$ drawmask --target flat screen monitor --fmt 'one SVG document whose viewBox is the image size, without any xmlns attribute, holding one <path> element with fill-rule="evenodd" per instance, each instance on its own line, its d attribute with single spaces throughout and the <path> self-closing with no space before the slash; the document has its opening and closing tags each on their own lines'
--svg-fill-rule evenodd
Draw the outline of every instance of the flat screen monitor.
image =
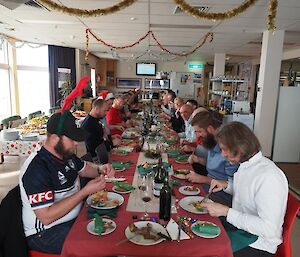
<svg viewBox="0 0 300 257">
<path fill-rule="evenodd" d="M 149 76 L 155 76 L 156 74 L 156 64 L 154 63 L 136 63 L 136 75 Z"/>
</svg>

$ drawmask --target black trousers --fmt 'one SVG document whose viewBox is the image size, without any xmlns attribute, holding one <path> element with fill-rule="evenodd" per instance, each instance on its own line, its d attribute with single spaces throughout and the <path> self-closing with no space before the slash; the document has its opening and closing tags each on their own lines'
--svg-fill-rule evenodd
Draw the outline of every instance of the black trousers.
<svg viewBox="0 0 300 257">
<path fill-rule="evenodd" d="M 207 176 L 207 173 L 206 166 L 203 165 L 199 163 L 193 163 L 192 166 L 194 171 L 198 174 L 205 176 Z"/>
<path fill-rule="evenodd" d="M 245 248 L 234 253 L 234 257 L 269 257 L 274 256 L 274 255 L 268 252 L 261 250 L 256 249 L 249 246 Z"/>
</svg>

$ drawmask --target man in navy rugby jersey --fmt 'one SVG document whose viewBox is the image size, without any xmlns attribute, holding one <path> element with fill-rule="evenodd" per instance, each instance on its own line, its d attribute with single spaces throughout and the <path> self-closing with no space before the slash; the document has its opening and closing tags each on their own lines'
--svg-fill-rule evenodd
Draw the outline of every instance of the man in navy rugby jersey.
<svg viewBox="0 0 300 257">
<path fill-rule="evenodd" d="M 110 163 L 100 166 L 80 160 L 75 154 L 76 145 L 81 141 L 85 140 L 87 132 L 77 126 L 75 117 L 68 111 L 63 115 L 57 113 L 52 115 L 47 124 L 47 138 L 44 145 L 41 150 L 33 154 L 29 157 L 21 168 L 19 181 L 20 185 L 23 208 L 22 213 L 25 234 L 29 248 L 35 250 L 47 253 L 60 254 L 65 239 L 75 219 L 78 215 L 82 206 L 82 202 L 88 195 L 104 189 L 106 185 L 104 175 L 113 177 L 115 172 Z M 80 189 L 79 176 L 94 178 L 84 187 Z"/>
</svg>

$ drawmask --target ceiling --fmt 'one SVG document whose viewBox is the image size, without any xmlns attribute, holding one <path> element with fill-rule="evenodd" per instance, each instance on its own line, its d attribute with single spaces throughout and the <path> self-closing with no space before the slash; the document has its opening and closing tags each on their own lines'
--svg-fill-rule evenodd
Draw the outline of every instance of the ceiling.
<svg viewBox="0 0 300 257">
<path fill-rule="evenodd" d="M 1 3 L 8 1 L 17 2 L 23 0 L 0 0 L 0 27 L 0 33 L 26 41 L 85 49 L 85 29 L 89 28 L 100 38 L 113 45 L 119 46 L 131 44 L 147 33 L 149 29 L 153 31 L 160 43 L 170 50 L 179 52 L 192 50 L 203 38 L 208 32 L 214 32 L 214 38 L 211 43 L 207 42 L 192 55 L 188 56 L 188 60 L 194 60 L 206 62 L 212 62 L 214 58 L 214 53 L 225 53 L 230 62 L 238 62 L 245 59 L 259 58 L 261 47 L 262 33 L 267 29 L 266 20 L 268 12 L 268 0 L 259 0 L 254 6 L 249 8 L 246 12 L 234 18 L 221 22 L 196 19 L 185 13 L 174 14 L 175 4 L 172 0 L 140 0 L 129 7 L 119 12 L 104 16 L 85 18 L 76 17 L 50 10 L 34 8 L 23 4 L 12 10 L 4 7 Z M 300 0 L 286 0 L 279 3 L 276 21 L 276 27 L 286 31 L 284 45 L 284 50 L 300 48 Z M 97 42 L 91 38 L 89 46 L 90 52 L 100 57 L 114 57 L 127 58 L 143 55 L 139 58 L 147 60 L 154 59 L 158 56 L 167 59 L 175 57 L 163 53 L 156 45 L 153 39 L 147 39 L 134 47 L 112 53 L 110 48 Z M 188 4 L 208 7 L 210 12 L 223 12 L 241 4 L 243 0 L 188 0 Z M 69 7 L 88 9 L 96 9 L 111 6 L 119 1 L 80 0 L 57 0 L 57 2 Z"/>
</svg>

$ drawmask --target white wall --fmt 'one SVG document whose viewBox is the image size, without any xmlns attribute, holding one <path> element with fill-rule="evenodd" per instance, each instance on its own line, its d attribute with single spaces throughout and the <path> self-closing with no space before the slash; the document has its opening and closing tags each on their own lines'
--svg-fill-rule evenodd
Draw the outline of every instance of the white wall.
<svg viewBox="0 0 300 257">
<path fill-rule="evenodd" d="M 203 75 L 203 70 L 201 69 L 188 69 L 188 64 L 200 63 L 202 62 L 195 62 L 197 61 L 191 62 L 187 62 L 184 65 L 184 61 L 173 61 L 171 62 L 154 62 L 158 65 L 156 67 L 157 71 L 172 72 L 170 71 L 181 72 L 187 72 L 202 73 Z M 144 82 L 145 78 L 155 78 L 155 76 L 137 76 L 136 73 L 136 61 L 131 62 L 123 61 L 118 61 L 117 64 L 117 78 L 141 78 L 142 80 L 142 88 L 144 88 Z M 116 89 L 116 91 L 122 91 L 122 89 Z"/>
</svg>

